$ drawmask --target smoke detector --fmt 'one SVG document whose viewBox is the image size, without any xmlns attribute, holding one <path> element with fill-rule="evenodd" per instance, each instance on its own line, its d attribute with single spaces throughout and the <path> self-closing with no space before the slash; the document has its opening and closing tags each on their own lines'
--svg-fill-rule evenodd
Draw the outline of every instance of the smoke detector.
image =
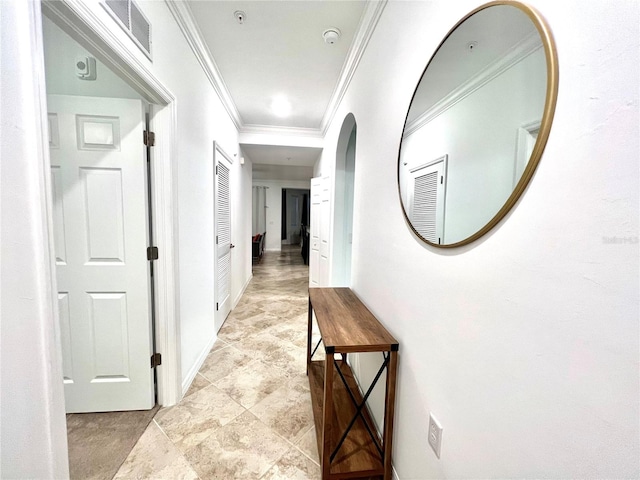
<svg viewBox="0 0 640 480">
<path fill-rule="evenodd" d="M 336 43 L 339 39 L 341 35 L 341 33 L 339 29 L 335 27 L 331 27 L 331 28 L 325 30 L 322 35 L 325 42 L 326 43 L 331 45 Z"/>
<path fill-rule="evenodd" d="M 243 11 L 238 10 L 234 12 L 234 16 L 239 24 L 243 24 L 246 18 L 246 13 Z"/>
</svg>

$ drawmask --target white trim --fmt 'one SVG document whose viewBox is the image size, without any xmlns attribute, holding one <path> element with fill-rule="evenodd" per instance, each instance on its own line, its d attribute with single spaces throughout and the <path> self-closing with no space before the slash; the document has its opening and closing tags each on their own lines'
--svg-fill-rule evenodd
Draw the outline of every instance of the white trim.
<svg viewBox="0 0 640 480">
<path fill-rule="evenodd" d="M 252 124 L 250 125 L 243 125 L 239 132 L 242 134 L 256 134 L 279 135 L 283 135 L 300 137 L 323 138 L 323 133 L 318 129 L 313 128 L 291 127 L 280 126 L 262 125 Z"/>
<path fill-rule="evenodd" d="M 43 12 L 76 40 L 90 46 L 96 56 L 139 92 L 149 103 L 166 104 L 175 101 L 175 97 L 149 70 L 111 30 L 82 0 L 42 0 Z"/>
<path fill-rule="evenodd" d="M 217 335 L 215 333 L 201 352 L 196 361 L 183 380 L 181 386 L 181 399 L 185 396 L 187 392 L 210 352 L 214 345 L 217 339 Z"/>
<path fill-rule="evenodd" d="M 496 60 L 458 87 L 427 110 L 414 120 L 406 125 L 403 135 L 403 139 L 409 136 L 480 88 L 494 79 L 536 51 L 542 48 L 542 43 L 539 35 L 536 31 L 526 37 L 508 50 L 506 54 Z"/>
<path fill-rule="evenodd" d="M 150 103 L 162 106 L 153 116 L 153 126 L 156 133 L 156 146 L 153 150 L 153 195 L 151 208 L 154 221 L 155 238 L 160 251 L 160 258 L 157 262 L 155 271 L 156 349 L 162 356 L 162 366 L 158 368 L 158 403 L 166 407 L 177 403 L 181 397 L 181 384 L 179 313 L 178 252 L 177 217 L 174 213 L 177 204 L 176 173 L 173 168 L 172 159 L 176 158 L 176 140 L 177 122 L 175 97 L 148 69 L 111 31 L 94 12 L 79 0 L 64 0 L 54 2 L 47 0 L 42 2 L 43 12 L 69 33 L 72 37 L 90 47 L 97 56 L 137 90 Z"/>
<path fill-rule="evenodd" d="M 362 15 L 355 35 L 341 70 L 339 78 L 325 111 L 320 128 L 301 128 L 252 124 L 244 123 L 212 55 L 195 20 L 191 10 L 186 2 L 175 0 L 164 0 L 167 5 L 203 70 L 217 94 L 234 124 L 240 133 L 279 134 L 294 136 L 323 138 L 327 132 L 330 125 L 346 92 L 386 5 L 388 0 L 368 0 Z"/>
<path fill-rule="evenodd" d="M 160 405 L 167 406 L 173 405 L 180 401 L 181 369 L 181 352 L 180 335 L 179 294 L 178 216 L 173 213 L 177 211 L 178 200 L 177 195 L 177 174 L 170 159 L 176 158 L 177 119 L 176 104 L 173 102 L 166 106 L 156 108 L 152 105 L 151 127 L 155 133 L 156 144 L 152 149 L 152 172 L 153 180 L 152 197 L 154 239 L 159 251 L 159 257 L 154 266 L 156 330 L 156 351 L 162 355 L 162 365 L 157 368 L 158 396 L 157 401 Z"/>
<path fill-rule="evenodd" d="M 186 2 L 173 0 L 164 0 L 168 7 L 208 79 L 213 87 L 235 126 L 239 130 L 243 126 L 243 122 L 214 59 L 206 43 L 197 24 L 194 19 L 192 11 Z"/>
<path fill-rule="evenodd" d="M 51 184 L 41 8 L 37 2 L 0 1 L 0 29 L 2 33 L 0 82 L 2 86 L 2 122 L 0 128 L 2 140 L 2 175 L 0 179 L 0 202 L 4 204 L 0 223 L 3 261 L 0 282 L 2 309 L 2 364 L 0 388 L 3 392 L 0 473 L 1 478 L 69 478 L 64 397 L 53 225 Z M 7 262 L 6 258 L 20 258 L 21 262 Z"/>
<path fill-rule="evenodd" d="M 415 182 L 418 177 L 435 172 L 443 179 L 437 183 L 436 189 L 437 193 L 436 206 L 436 222 L 435 233 L 438 244 L 445 242 L 445 233 L 446 204 L 448 163 L 448 154 L 445 154 L 435 159 L 427 162 L 420 165 L 409 169 L 409 174 L 407 179 L 409 183 L 408 190 L 408 194 L 407 210 L 410 219 L 413 225 L 413 215 L 415 192 Z M 427 239 L 428 240 L 436 244 L 436 239 Z M 421 236 L 424 234 L 415 229 L 416 232 Z"/>
<path fill-rule="evenodd" d="M 232 312 L 234 308 L 235 309 L 245 292 L 253 277 L 252 273 L 244 285 L 241 289 L 239 293 L 234 300 L 232 304 Z"/>
<path fill-rule="evenodd" d="M 516 132 L 516 152 L 514 166 L 513 189 L 517 185 L 530 159 L 541 125 L 541 120 L 539 119 L 524 124 L 519 127 Z M 533 138 L 533 134 L 537 134 L 535 138 Z M 532 139 L 534 143 L 530 143 Z M 532 149 L 528 149 L 530 145 Z"/>
<path fill-rule="evenodd" d="M 440 162 L 444 162 L 445 168 L 445 176 L 446 174 L 447 167 L 448 161 L 448 154 L 445 154 L 435 159 L 419 165 L 411 168 L 409 170 L 410 173 L 414 173 L 420 170 Z"/>
<path fill-rule="evenodd" d="M 360 22 L 341 72 L 340 76 L 328 105 L 323 118 L 320 129 L 322 136 L 326 134 L 341 103 L 370 40 L 387 3 L 387 0 L 374 1 L 368 0 Z"/>
<path fill-rule="evenodd" d="M 214 151 L 218 152 L 228 161 L 230 165 L 233 165 L 233 159 L 234 158 L 229 155 L 228 155 L 219 142 L 214 141 Z"/>
<path fill-rule="evenodd" d="M 213 193 L 214 201 L 213 205 L 214 221 L 214 291 L 213 293 L 216 306 L 214 313 L 214 329 L 216 335 L 230 314 L 233 309 L 233 299 L 231 298 L 232 278 L 233 271 L 232 266 L 232 257 L 229 251 L 230 262 L 229 275 L 229 312 L 225 318 L 220 319 L 221 312 L 218 308 L 219 300 L 219 292 L 218 287 L 219 283 L 218 270 L 218 245 L 217 241 L 218 233 L 218 166 L 221 162 L 217 154 L 218 152 L 228 164 L 229 176 L 229 203 L 232 195 L 231 188 L 232 183 L 231 181 L 233 158 L 228 155 L 220 143 L 213 140 L 214 191 Z M 232 239 L 233 229 L 233 221 L 232 212 L 230 209 L 229 229 L 230 227 L 230 244 Z M 219 319 L 223 321 L 218 323 Z"/>
</svg>

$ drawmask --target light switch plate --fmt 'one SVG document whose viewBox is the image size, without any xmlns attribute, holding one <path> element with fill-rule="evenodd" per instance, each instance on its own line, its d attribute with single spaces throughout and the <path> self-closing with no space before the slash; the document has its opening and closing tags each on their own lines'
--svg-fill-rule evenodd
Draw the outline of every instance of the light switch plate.
<svg viewBox="0 0 640 480">
<path fill-rule="evenodd" d="M 441 449 L 442 435 L 443 428 L 439 423 L 434 417 L 432 413 L 430 413 L 429 422 L 428 440 L 430 445 L 436 454 L 437 458 L 440 458 Z"/>
</svg>

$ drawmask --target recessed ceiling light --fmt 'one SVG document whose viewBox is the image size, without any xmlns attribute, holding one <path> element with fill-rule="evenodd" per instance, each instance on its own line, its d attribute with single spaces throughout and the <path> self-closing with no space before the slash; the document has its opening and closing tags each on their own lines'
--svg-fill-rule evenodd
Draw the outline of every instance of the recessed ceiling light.
<svg viewBox="0 0 640 480">
<path fill-rule="evenodd" d="M 291 111 L 291 105 L 285 96 L 281 95 L 274 97 L 271 104 L 271 108 L 274 114 L 279 117 L 286 117 L 290 115 Z"/>
</svg>

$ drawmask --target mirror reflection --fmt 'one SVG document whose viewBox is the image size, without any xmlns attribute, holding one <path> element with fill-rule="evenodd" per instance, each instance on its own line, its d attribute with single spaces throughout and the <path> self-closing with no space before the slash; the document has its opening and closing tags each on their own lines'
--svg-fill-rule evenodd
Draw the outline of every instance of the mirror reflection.
<svg viewBox="0 0 640 480">
<path fill-rule="evenodd" d="M 398 178 L 401 199 L 406 216 L 414 230 L 421 238 L 435 245 L 448 246 L 471 242 L 497 216 L 508 202 L 515 203 L 512 193 L 523 189 L 528 178 L 521 180 L 532 155 L 541 126 L 547 97 L 547 59 L 542 39 L 531 16 L 523 9 L 513 5 L 495 5 L 480 10 L 469 16 L 450 33 L 430 61 L 417 87 L 407 116 L 399 155 Z M 527 170 L 527 177 L 531 176 L 535 164 Z M 536 149 L 537 161 L 541 152 L 541 146 Z"/>
</svg>

